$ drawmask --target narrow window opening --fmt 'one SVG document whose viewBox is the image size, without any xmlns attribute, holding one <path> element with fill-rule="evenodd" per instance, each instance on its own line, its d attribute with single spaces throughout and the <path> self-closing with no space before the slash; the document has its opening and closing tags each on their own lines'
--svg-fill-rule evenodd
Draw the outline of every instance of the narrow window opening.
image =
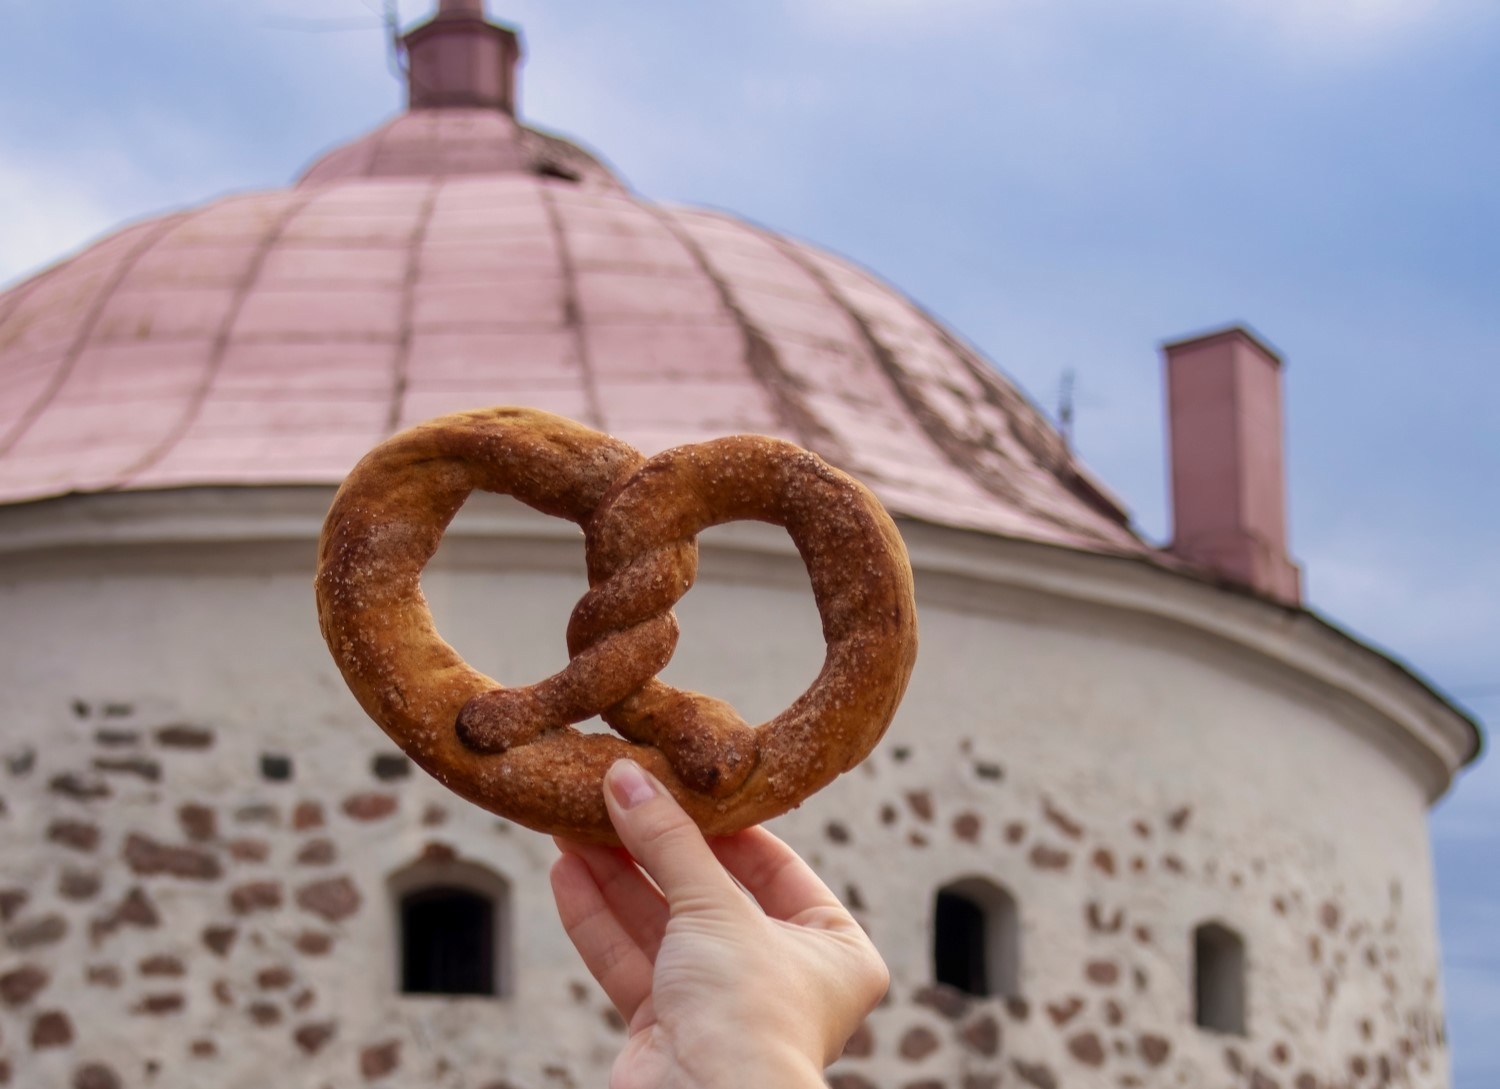
<svg viewBox="0 0 1500 1089">
<path fill-rule="evenodd" d="M 550 162 L 543 162 L 536 165 L 534 169 L 538 176 L 559 180 L 575 184 L 581 182 L 582 177 L 578 172 L 558 164 Z"/>
<path fill-rule="evenodd" d="M 1194 933 L 1195 1019 L 1198 1026 L 1219 1032 L 1243 1035 L 1245 1031 L 1245 953 L 1243 939 L 1233 931 L 1217 923 L 1208 923 L 1199 926 Z"/>
<path fill-rule="evenodd" d="M 401 988 L 405 994 L 496 995 L 495 964 L 495 906 L 490 897 L 468 889 L 453 887 L 434 887 L 413 891 L 402 898 L 400 906 L 402 941 Z"/>
<path fill-rule="evenodd" d="M 974 996 L 1018 997 L 1019 993 L 1019 921 L 1015 901 L 1005 889 L 977 877 L 950 884 L 937 892 L 934 908 L 933 941 L 934 978 L 937 982 Z"/>
</svg>

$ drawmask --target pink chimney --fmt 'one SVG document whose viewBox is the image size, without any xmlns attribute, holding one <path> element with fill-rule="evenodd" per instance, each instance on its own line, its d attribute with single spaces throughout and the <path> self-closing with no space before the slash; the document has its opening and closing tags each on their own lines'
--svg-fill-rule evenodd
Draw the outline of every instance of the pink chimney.
<svg viewBox="0 0 1500 1089">
<path fill-rule="evenodd" d="M 1288 604 L 1300 604 L 1300 570 L 1288 556 L 1281 369 L 1281 357 L 1247 328 L 1235 326 L 1163 345 L 1166 372 L 1174 533 L 1170 551 L 1228 581 Z"/>
<path fill-rule="evenodd" d="M 497 109 L 514 116 L 517 108 L 516 76 L 521 54 L 520 38 L 514 30 L 487 22 L 483 0 L 440 0 L 437 16 L 411 30 L 402 38 L 408 57 L 409 105 L 414 109 L 453 107 L 481 107 Z"/>
</svg>

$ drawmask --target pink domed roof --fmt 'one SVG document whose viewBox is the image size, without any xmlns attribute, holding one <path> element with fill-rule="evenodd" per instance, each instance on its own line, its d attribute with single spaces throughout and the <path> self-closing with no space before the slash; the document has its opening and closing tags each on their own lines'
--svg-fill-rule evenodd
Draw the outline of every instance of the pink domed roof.
<svg viewBox="0 0 1500 1089">
<path fill-rule="evenodd" d="M 1092 483 L 1042 416 L 985 361 L 898 292 L 846 261 L 719 212 L 657 206 L 629 194 L 591 156 L 556 171 L 493 158 L 534 139 L 504 111 L 460 105 L 414 111 L 319 162 L 296 189 L 237 196 L 129 227 L 0 296 L 0 503 L 16 503 L 75 493 L 214 485 L 336 484 L 365 451 L 396 429 L 449 410 L 503 403 L 534 405 L 614 433 L 647 452 L 738 431 L 781 435 L 809 447 L 867 482 L 898 516 L 1095 550 L 1148 553 L 1119 508 Z"/>
</svg>

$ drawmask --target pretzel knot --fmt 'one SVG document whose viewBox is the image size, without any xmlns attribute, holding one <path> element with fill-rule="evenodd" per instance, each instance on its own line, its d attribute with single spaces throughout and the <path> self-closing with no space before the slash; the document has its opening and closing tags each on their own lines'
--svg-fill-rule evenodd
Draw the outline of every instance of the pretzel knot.
<svg viewBox="0 0 1500 1089">
<path fill-rule="evenodd" d="M 785 812 L 864 758 L 888 728 L 915 662 L 916 625 L 910 568 L 896 526 L 865 487 L 793 444 L 761 436 L 736 436 L 675 448 L 647 460 L 625 443 L 556 416 L 523 408 L 497 408 L 444 416 L 395 435 L 365 457 L 340 488 L 323 529 L 316 586 L 321 630 L 345 679 L 365 710 L 417 763 L 466 799 L 536 830 L 595 842 L 617 842 L 603 805 L 602 775 L 617 758 L 630 756 L 657 776 L 708 834 L 726 834 Z M 418 582 L 449 521 L 474 488 L 510 495 L 542 512 L 574 521 L 584 529 L 589 585 L 567 624 L 569 664 L 552 678 L 509 689 L 469 667 L 436 632 Z M 784 526 L 807 566 L 828 647 L 822 669 L 810 688 L 773 720 L 752 728 L 724 701 L 672 687 L 655 678 L 674 652 L 679 631 L 671 608 L 693 584 L 697 566 L 696 534 L 711 526 L 746 518 Z M 619 734 L 584 734 L 572 726 L 597 714 Z"/>
</svg>

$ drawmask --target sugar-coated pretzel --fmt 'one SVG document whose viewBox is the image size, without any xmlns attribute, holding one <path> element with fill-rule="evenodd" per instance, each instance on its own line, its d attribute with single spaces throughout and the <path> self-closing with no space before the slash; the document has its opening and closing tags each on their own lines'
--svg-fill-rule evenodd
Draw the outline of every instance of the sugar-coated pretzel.
<svg viewBox="0 0 1500 1089">
<path fill-rule="evenodd" d="M 443 416 L 393 437 L 362 460 L 340 489 L 323 530 L 317 586 L 321 630 L 360 705 L 416 762 L 466 799 L 537 830 L 595 842 L 617 842 L 603 807 L 602 774 L 616 758 L 630 756 L 657 776 L 708 834 L 725 834 L 783 813 L 865 757 L 889 726 L 915 660 L 916 622 L 909 563 L 893 522 L 864 487 L 793 444 L 759 436 L 738 436 L 669 450 L 647 461 L 625 444 L 556 416 L 527 409 L 501 408 Z M 505 688 L 469 667 L 437 634 L 419 587 L 420 573 L 462 502 L 474 487 L 511 495 L 538 510 L 578 522 L 585 530 L 590 586 L 567 626 L 570 663 L 560 674 L 524 688 Z M 695 535 L 706 527 L 743 518 L 784 525 L 807 565 L 828 646 L 823 669 L 808 691 L 766 725 L 752 729 L 724 702 L 671 688 L 654 678 L 674 650 L 678 630 L 670 609 L 694 581 L 697 558 Z M 623 736 L 583 734 L 570 726 L 597 713 Z"/>
</svg>

